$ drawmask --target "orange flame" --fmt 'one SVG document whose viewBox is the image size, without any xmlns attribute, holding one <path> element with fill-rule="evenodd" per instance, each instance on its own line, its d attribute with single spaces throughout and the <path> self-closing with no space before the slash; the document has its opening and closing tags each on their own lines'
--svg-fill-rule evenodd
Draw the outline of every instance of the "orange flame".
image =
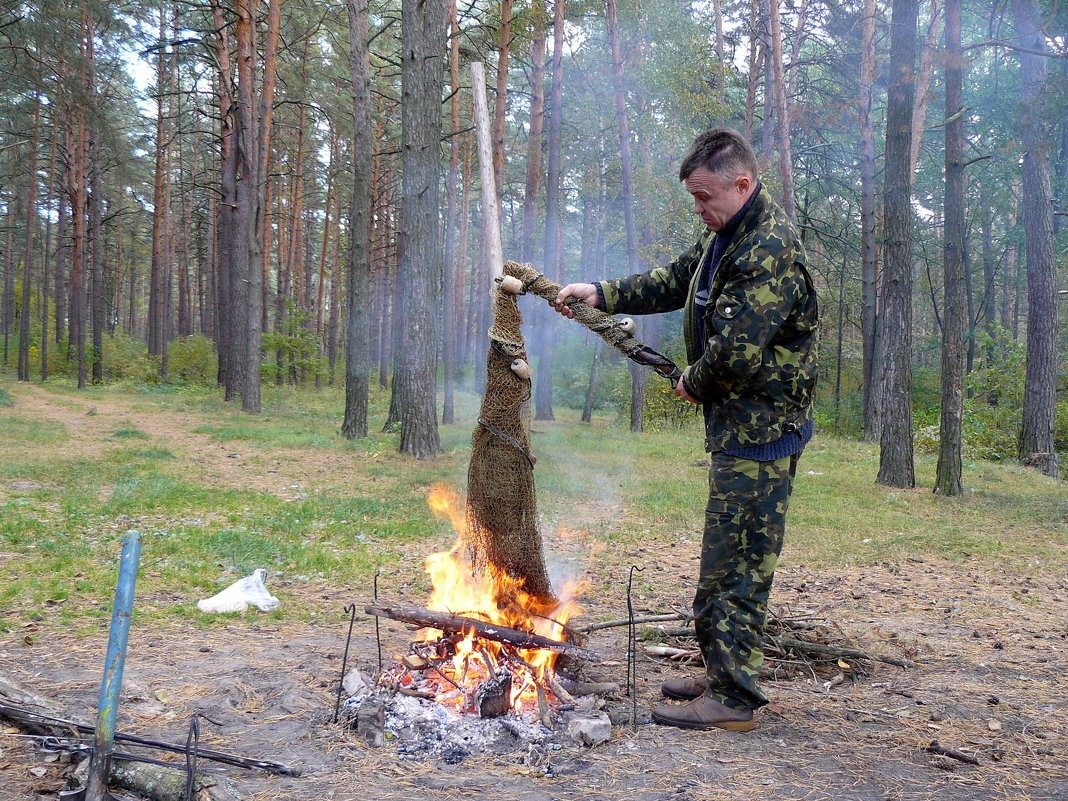
<svg viewBox="0 0 1068 801">
<path fill-rule="evenodd" d="M 560 642 L 564 641 L 565 623 L 581 609 L 573 598 L 577 587 L 571 582 L 562 589 L 560 602 L 550 605 L 521 589 L 522 581 L 491 565 L 477 575 L 467 555 L 466 524 L 464 502 L 453 488 L 436 484 L 428 493 L 428 504 L 438 518 L 448 518 L 457 537 L 450 549 L 427 556 L 426 571 L 432 581 L 432 593 L 427 605 L 429 609 L 475 618 L 499 625 L 531 632 Z M 456 645 L 452 671 L 447 683 L 439 685 L 438 701 L 459 705 L 464 703 L 463 693 L 457 692 L 456 684 L 462 689 L 472 689 L 494 673 L 503 647 L 494 641 L 479 639 L 470 631 Z M 518 651 L 526 665 L 513 670 L 511 704 L 514 708 L 537 698 L 537 684 L 547 685 L 558 654 L 545 648 Z M 427 642 L 436 639 L 437 632 L 426 636 Z"/>
</svg>

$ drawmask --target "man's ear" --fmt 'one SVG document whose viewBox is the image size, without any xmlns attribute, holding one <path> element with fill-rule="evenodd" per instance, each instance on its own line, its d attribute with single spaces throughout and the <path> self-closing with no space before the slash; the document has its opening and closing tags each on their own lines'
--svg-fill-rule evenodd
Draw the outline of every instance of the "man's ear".
<svg viewBox="0 0 1068 801">
<path fill-rule="evenodd" d="M 747 175 L 743 174 L 736 177 L 734 185 L 739 190 L 740 194 L 744 194 L 748 192 L 752 185 L 752 179 Z"/>
</svg>

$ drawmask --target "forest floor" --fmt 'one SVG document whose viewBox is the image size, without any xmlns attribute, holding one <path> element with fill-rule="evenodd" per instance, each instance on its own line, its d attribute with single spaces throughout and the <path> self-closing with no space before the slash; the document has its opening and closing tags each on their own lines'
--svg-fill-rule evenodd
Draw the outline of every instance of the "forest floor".
<svg viewBox="0 0 1068 801">
<path fill-rule="evenodd" d="M 593 749 L 568 748 L 534 761 L 527 752 L 470 758 L 458 764 L 400 756 L 389 744 L 376 750 L 330 722 L 347 624 L 341 607 L 370 600 L 372 575 L 381 570 L 383 597 L 417 606 L 427 593 L 420 557 L 447 544 L 451 533 L 414 502 L 437 480 L 462 481 L 471 420 L 442 428 L 444 455 L 415 465 L 393 454 L 395 435 L 381 434 L 352 445 L 335 436 L 338 396 L 304 403 L 281 391 L 255 421 L 230 411 L 207 393 L 174 394 L 100 389 L 78 394 L 68 388 L 3 382 L 14 404 L 0 409 L 0 672 L 61 701 L 75 719 L 93 719 L 120 536 L 133 527 L 146 538 L 119 719 L 120 730 L 182 743 L 190 715 L 199 711 L 222 726 L 202 725 L 203 745 L 300 767 L 301 778 L 282 778 L 227 768 L 247 799 L 385 799 L 512 798 L 522 801 L 618 799 L 841 799 L 880 801 L 915 799 L 1068 799 L 1068 494 L 1056 483 L 1013 466 L 968 463 L 963 500 L 930 495 L 930 459 L 920 457 L 921 488 L 907 493 L 873 487 L 874 453 L 870 446 L 819 435 L 802 462 L 786 546 L 771 602 L 776 613 L 831 621 L 846 642 L 871 652 L 915 660 L 912 669 L 850 660 L 839 685 L 826 688 L 827 670 L 764 683 L 771 701 L 752 733 L 690 732 L 650 725 L 616 727 L 611 741 Z M 624 617 L 628 566 L 644 566 L 636 584 L 638 614 L 683 609 L 692 591 L 698 555 L 701 470 L 692 432 L 650 432 L 635 438 L 603 421 L 592 430 L 566 421 L 534 424 L 541 511 L 558 561 L 585 579 L 583 622 Z M 16 736 L 0 736 L 0 799 L 56 798 L 69 769 Z M 277 612 L 212 617 L 196 612 L 195 602 L 259 565 L 270 570 L 269 588 L 283 601 Z M 638 707 L 656 703 L 661 681 L 688 669 L 642 656 L 638 663 Z M 625 674 L 625 629 L 593 633 L 588 645 L 604 656 L 603 672 Z M 356 664 L 371 672 L 376 654 L 373 625 L 360 617 L 352 642 Z M 975 766 L 924 751 L 932 740 L 977 757 Z M 382 627 L 388 652 L 402 652 L 409 634 L 400 625 Z"/>
</svg>

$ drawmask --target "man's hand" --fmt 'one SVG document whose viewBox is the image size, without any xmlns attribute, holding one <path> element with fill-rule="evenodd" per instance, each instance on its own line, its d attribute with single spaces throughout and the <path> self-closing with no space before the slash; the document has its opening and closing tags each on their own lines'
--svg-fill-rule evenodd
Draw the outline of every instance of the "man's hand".
<svg viewBox="0 0 1068 801">
<path fill-rule="evenodd" d="M 701 401 L 693 397 L 687 390 L 682 378 L 680 376 L 674 391 L 678 397 L 690 403 L 697 405 L 701 405 Z"/>
<path fill-rule="evenodd" d="M 553 304 L 556 311 L 568 318 L 574 318 L 573 312 L 564 302 L 570 298 L 576 298 L 595 308 L 601 304 L 596 286 L 591 283 L 571 283 L 562 288 Z"/>
</svg>

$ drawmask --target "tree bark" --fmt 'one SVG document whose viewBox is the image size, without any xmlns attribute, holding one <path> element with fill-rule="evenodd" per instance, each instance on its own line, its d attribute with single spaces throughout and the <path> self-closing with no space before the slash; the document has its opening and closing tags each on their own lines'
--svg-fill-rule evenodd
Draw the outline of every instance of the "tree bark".
<svg viewBox="0 0 1068 801">
<path fill-rule="evenodd" d="M 406 336 L 393 388 L 399 402 L 401 429 L 400 451 L 416 458 L 427 458 L 441 452 L 436 410 L 436 319 L 439 312 L 440 258 L 438 224 L 440 185 L 441 94 L 447 11 L 447 0 L 402 0 L 402 156 L 404 165 L 402 200 L 403 248 L 398 260 L 398 282 L 403 301 Z"/>
<path fill-rule="evenodd" d="M 157 69 L 156 96 L 155 161 L 153 188 L 153 205 L 148 314 L 148 355 L 162 357 L 165 346 L 166 286 L 165 243 L 169 222 L 166 218 L 166 207 L 165 194 L 167 186 L 166 174 L 171 140 L 165 107 L 169 93 L 168 66 L 166 55 L 168 36 L 166 5 L 161 3 L 159 10 L 159 37 L 156 63 Z"/>
<path fill-rule="evenodd" d="M 370 262 L 369 251 L 371 211 L 371 187 L 372 153 L 375 147 L 372 136 L 369 83 L 369 37 L 368 0 L 349 0 L 347 5 L 350 49 L 349 62 L 352 85 L 353 132 L 352 147 L 352 171 L 353 181 L 348 230 L 348 290 L 347 294 L 345 411 L 341 432 L 349 440 L 366 437 L 368 432 L 368 406 L 370 375 L 368 339 L 370 320 Z"/>
<path fill-rule="evenodd" d="M 17 376 L 20 381 L 30 381 L 30 366 L 29 355 L 32 277 L 34 238 L 37 225 L 37 159 L 40 124 L 40 93 L 34 92 L 33 134 L 29 146 L 29 165 L 27 173 L 25 240 L 23 263 L 23 279 L 20 315 L 20 327 Z M 42 310 L 42 323 L 47 316 Z"/>
<path fill-rule="evenodd" d="M 878 387 L 874 379 L 878 374 L 875 368 L 877 350 L 876 335 L 878 264 L 876 229 L 877 224 L 873 110 L 876 67 L 875 26 L 877 10 L 875 0 L 864 0 L 859 99 L 860 117 L 861 230 L 862 283 L 861 304 L 861 324 L 863 368 L 864 440 L 877 441 L 879 437 Z"/>
<path fill-rule="evenodd" d="M 778 164 L 783 196 L 783 208 L 789 219 L 796 222 L 796 206 L 794 198 L 794 187 L 791 146 L 789 129 L 790 125 L 786 93 L 786 84 L 783 60 L 783 49 L 778 0 L 773 0 L 769 3 L 772 68 L 772 86 L 778 148 Z"/>
<path fill-rule="evenodd" d="M 877 483 L 910 489 L 915 483 L 912 422 L 912 270 L 911 259 L 912 243 L 911 176 L 909 158 L 911 144 L 917 14 L 917 0 L 894 0 L 892 13 L 891 74 L 887 109 L 885 186 L 884 191 L 885 261 L 879 320 L 883 349 L 881 362 L 883 395 L 880 464 Z"/>
<path fill-rule="evenodd" d="M 607 21 L 613 71 L 617 127 L 620 146 L 621 173 L 626 239 L 626 255 L 628 274 L 633 274 L 639 271 L 638 231 L 634 211 L 633 170 L 631 155 L 629 126 L 627 116 L 626 97 L 616 4 L 615 0 L 607 0 Z M 643 409 L 647 373 L 636 365 L 629 365 L 631 374 L 631 400 L 630 431 L 637 432 L 643 431 Z"/>
<path fill-rule="evenodd" d="M 961 0 L 946 0 L 945 45 L 944 59 L 945 79 L 945 113 L 950 121 L 945 126 L 944 255 L 944 295 L 942 321 L 943 335 L 941 358 L 941 405 L 939 451 L 934 492 L 949 496 L 962 495 L 963 372 L 964 368 L 963 340 L 965 323 L 964 270 L 963 254 L 964 244 L 963 85 L 963 68 L 961 46 Z"/>
<path fill-rule="evenodd" d="M 1023 168 L 1023 218 L 1026 250 L 1027 290 L 1027 355 L 1022 424 L 1019 441 L 1020 461 L 1053 478 L 1059 477 L 1059 457 L 1055 447 L 1054 432 L 1056 410 L 1057 334 L 1058 327 L 1056 273 L 1053 244 L 1052 193 L 1049 161 L 1051 138 L 1043 107 L 1050 99 L 1042 98 L 1047 74 L 1046 58 L 1021 50 L 1021 95 L 1020 118 L 1024 151 Z M 1013 0 L 1012 9 L 1016 30 L 1022 46 L 1036 52 L 1046 52 L 1045 36 L 1040 26 L 1039 8 L 1035 0 Z"/>
<path fill-rule="evenodd" d="M 460 33 L 456 0 L 448 8 L 449 43 L 450 107 L 449 165 L 446 180 L 446 207 L 444 223 L 443 267 L 442 284 L 443 290 L 441 352 L 444 383 L 442 416 L 441 421 L 443 425 L 455 423 L 455 386 L 458 373 L 456 365 L 457 351 L 456 340 L 457 322 L 454 299 L 459 292 L 457 284 L 461 276 L 457 266 L 456 240 L 459 211 L 458 187 L 460 166 L 460 91 L 459 58 Z"/>
<path fill-rule="evenodd" d="M 236 118 L 235 130 L 236 158 L 238 165 L 236 228 L 234 240 L 234 273 L 238 280 L 232 284 L 235 309 L 240 309 L 238 348 L 242 409 L 247 412 L 259 413 L 261 400 L 261 320 L 262 284 L 260 237 L 262 226 L 264 174 L 260 144 L 263 133 L 260 116 L 257 110 L 255 88 L 255 13 L 251 0 L 235 0 L 238 90 L 235 106 Z M 264 57 L 265 63 L 274 56 L 267 50 Z"/>
<path fill-rule="evenodd" d="M 941 0 L 929 0 L 929 20 L 923 49 L 921 53 L 919 70 L 916 81 L 909 162 L 910 174 L 915 172 L 918 162 L 919 153 L 926 119 L 926 113 L 938 51 L 938 44 L 942 14 Z"/>
<path fill-rule="evenodd" d="M 555 279 L 559 279 L 561 255 L 559 245 L 560 236 L 561 170 L 563 118 L 563 95 L 565 80 L 565 69 L 563 59 L 566 0 L 554 0 L 553 50 L 552 65 L 553 76 L 550 93 L 549 128 L 547 165 L 545 227 L 543 242 L 544 272 Z M 542 332 L 535 342 L 538 358 L 538 371 L 535 377 L 534 399 L 535 403 L 535 420 L 554 420 L 552 382 L 553 341 L 557 323 L 545 309 L 534 313 L 540 316 Z"/>
<path fill-rule="evenodd" d="M 51 123 L 54 129 L 51 139 L 51 148 L 48 175 L 48 185 L 45 204 L 46 214 L 44 248 L 42 256 L 41 283 L 42 287 L 40 357 L 40 373 L 42 382 L 47 381 L 49 376 L 48 357 L 49 353 L 48 328 L 49 306 L 49 280 L 50 270 L 49 257 L 52 246 L 52 219 L 51 210 L 55 187 L 58 147 L 58 122 L 55 118 L 55 108 L 49 110 L 52 116 Z M 61 192 L 58 204 L 62 207 Z"/>
<path fill-rule="evenodd" d="M 501 20 L 498 43 L 498 56 L 494 127 L 493 160 L 498 211 L 502 205 L 505 161 L 506 114 L 508 102 L 508 76 L 510 60 L 510 49 L 512 14 L 512 0 L 501 0 L 500 6 Z"/>
<path fill-rule="evenodd" d="M 758 22 L 759 18 L 758 7 L 759 0 L 751 0 L 749 7 L 749 53 L 747 65 L 747 89 L 744 122 L 744 136 L 747 141 L 752 142 L 757 90 L 760 68 L 760 59 L 758 59 Z"/>
</svg>

